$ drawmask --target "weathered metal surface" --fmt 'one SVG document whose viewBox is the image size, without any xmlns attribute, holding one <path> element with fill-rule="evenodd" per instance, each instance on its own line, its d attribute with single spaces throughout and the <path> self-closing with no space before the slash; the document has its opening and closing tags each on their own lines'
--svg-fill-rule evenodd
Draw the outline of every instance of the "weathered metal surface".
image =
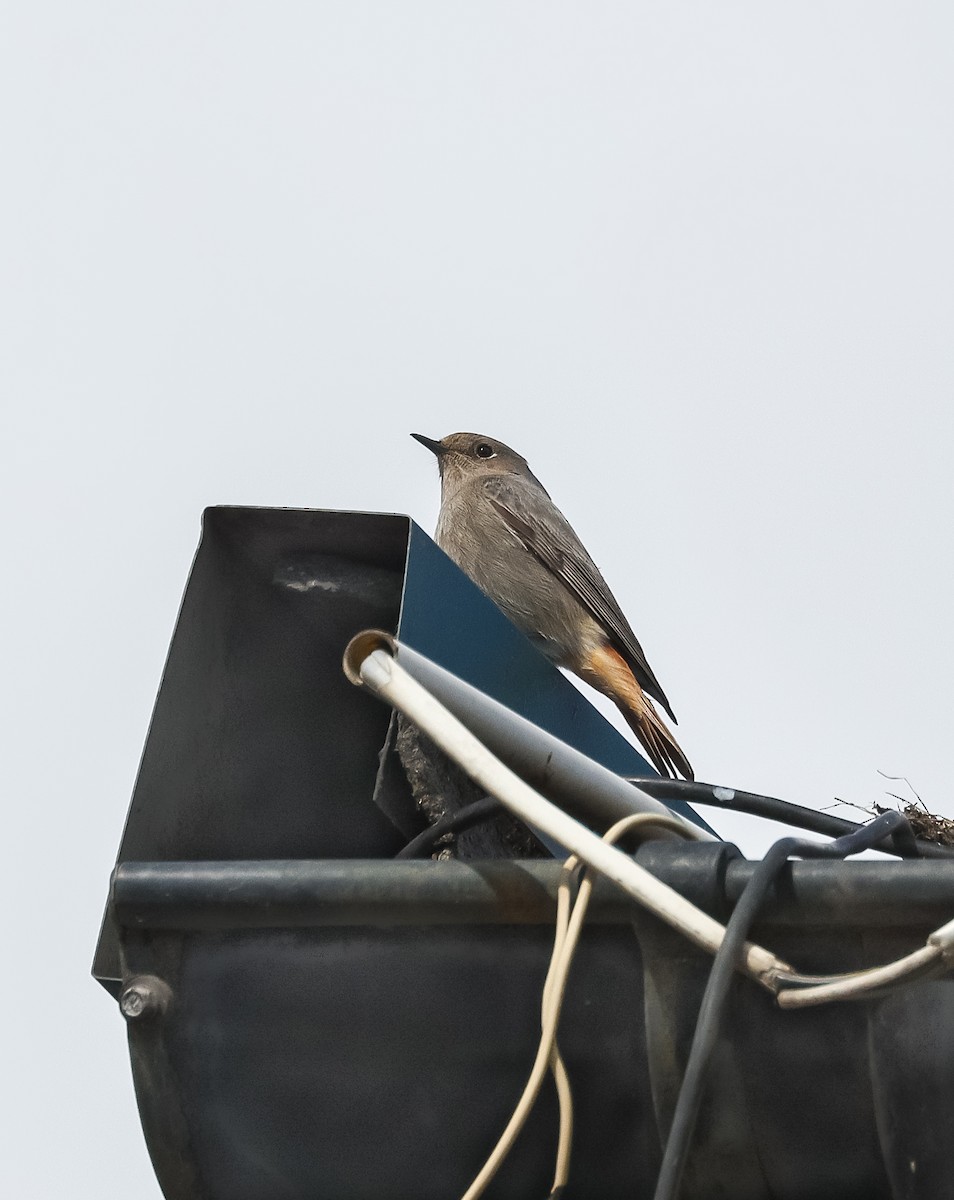
<svg viewBox="0 0 954 1200">
<path fill-rule="evenodd" d="M 115 874 L 115 906 L 129 970 L 166 979 L 173 999 L 158 1018 L 128 1023 L 137 1089 L 156 1171 L 169 1200 L 359 1200 L 386 1197 L 438 1200 L 461 1192 L 506 1121 L 533 1057 L 559 867 L 554 863 L 338 863 L 127 864 Z M 764 991 L 739 977 L 701 1115 L 684 1194 L 694 1200 L 725 1194 L 739 1200 L 936 1199 L 950 1182 L 939 1124 L 954 1105 L 954 981 L 918 983 L 868 1002 L 781 1013 Z M 570 984 L 560 1038 L 576 1094 L 579 1118 L 569 1196 L 609 1200 L 651 1193 L 711 960 L 657 920 L 631 907 L 606 885 L 599 887 Z M 755 933 L 805 972 L 867 968 L 916 947 L 952 911 L 954 865 L 949 862 L 794 863 L 783 875 Z M 716 915 L 726 915 L 753 868 L 727 846 L 655 843 L 640 850 L 640 861 Z M 557 1127 L 551 1097 L 547 1094 L 491 1193 L 499 1200 L 545 1194 Z"/>
</svg>

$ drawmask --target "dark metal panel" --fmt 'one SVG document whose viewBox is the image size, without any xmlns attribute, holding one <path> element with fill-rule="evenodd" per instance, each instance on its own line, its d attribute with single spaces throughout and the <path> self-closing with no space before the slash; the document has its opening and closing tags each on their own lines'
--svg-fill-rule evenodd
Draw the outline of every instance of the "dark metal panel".
<svg viewBox="0 0 954 1200">
<path fill-rule="evenodd" d="M 167 1043 L 189 1121 L 192 1149 L 208 1200 L 438 1200 L 460 1195 L 503 1129 L 530 1069 L 539 1023 L 539 996 L 550 948 L 548 932 L 540 929 L 407 928 L 387 930 L 351 928 L 277 934 L 195 935 L 185 941 L 176 1008 L 170 1017 Z M 560 1039 L 577 1097 L 576 1194 L 611 1199 L 631 1196 L 631 1182 L 658 1168 L 659 1149 L 644 1089 L 645 1048 L 639 1019 L 640 961 L 636 942 L 628 929 L 590 929 L 582 945 Z M 556 1119 L 550 1086 L 490 1193 L 500 1199 L 543 1195 L 555 1148 Z M 194 1194 L 160 1169 L 160 1181 L 169 1200 L 191 1200 Z"/>
<path fill-rule="evenodd" d="M 215 508 L 205 512 L 202 538 L 169 653 L 119 855 L 123 860 L 317 856 L 334 857 L 388 850 L 399 843 L 376 808 L 354 800 L 369 797 L 387 722 L 387 711 L 376 712 L 341 679 L 340 645 L 370 618 L 394 623 L 399 603 L 408 519 L 358 514 Z"/>
<path fill-rule="evenodd" d="M 358 1200 L 373 1196 L 433 1200 L 459 1194 L 498 1135 L 524 1082 L 538 1036 L 540 991 L 553 935 L 547 925 L 403 925 L 400 917 L 378 924 L 196 931 L 158 935 L 149 930 L 123 932 L 130 968 L 167 976 L 173 996 L 163 1013 L 144 1018 L 160 1036 L 130 1019 L 137 1090 L 157 1172 L 169 1200 Z M 909 987 L 881 1000 L 781 1013 L 762 989 L 739 977 L 704 1103 L 685 1192 L 687 1200 L 732 1196 L 734 1200 L 883 1200 L 900 1196 L 928 1200 L 947 1194 L 942 1120 L 954 1104 L 954 981 Z M 650 1194 L 659 1164 L 658 1130 L 668 1127 L 710 961 L 650 915 L 638 913 L 634 938 L 625 924 L 589 924 L 570 983 L 561 1037 L 577 1099 L 579 1123 L 569 1197 L 603 1200 Z M 870 946 L 862 932 L 829 925 L 773 926 L 773 947 L 805 970 L 826 971 L 870 966 L 884 955 L 883 934 Z M 491 1194 L 499 1200 L 546 1194 L 557 1120 L 547 1094 Z M 461 864 L 421 864 L 434 876 L 473 873 Z M 894 954 L 925 932 L 898 928 Z M 905 1161 L 917 1163 L 915 1182 L 902 1177 Z M 519 864 L 493 864 L 516 874 Z"/>
<path fill-rule="evenodd" d="M 651 1094 L 661 1136 L 668 1136 L 694 1032 L 700 1001 L 712 959 L 648 914 L 640 914 L 635 921 L 644 962 L 644 1016 L 648 1054 L 647 1086 Z M 734 1200 L 765 1200 L 773 1194 L 768 1190 L 755 1139 L 733 1042 L 724 1035 L 716 1048 L 709 1085 L 704 1095 L 683 1186 L 684 1200 L 708 1200 L 712 1197 L 730 1197 Z M 652 1191 L 655 1179 L 645 1180 L 647 1197 Z M 771 996 L 755 989 L 771 1005 Z M 764 1015 L 757 1028 L 765 1029 Z"/>
<path fill-rule="evenodd" d="M 373 1196 L 435 1200 L 460 1193 L 505 1124 L 533 1057 L 559 868 L 557 862 L 324 862 L 123 863 L 114 874 L 114 897 L 129 971 L 167 982 L 171 1000 L 159 1011 L 129 1018 L 134 1071 L 151 1154 L 169 1200 L 359 1200 Z M 686 1199 L 838 1200 L 934 1200 L 947 1186 L 936 1116 L 954 1108 L 954 980 L 908 987 L 871 1001 L 783 1013 L 763 990 L 738 977 L 706 1094 L 684 1188 Z M 659 1131 L 669 1127 L 711 959 L 603 881 L 597 887 L 580 959 L 573 967 L 561 1036 L 577 1098 L 580 1123 L 569 1196 L 607 1200 L 649 1193 L 659 1166 Z M 784 873 L 756 935 L 798 968 L 815 974 L 866 968 L 909 951 L 950 916 L 954 862 L 793 862 Z M 639 861 L 707 910 L 724 918 L 754 868 L 724 843 L 655 843 L 640 848 Z M 547 1097 L 490 1194 L 500 1200 L 546 1194 L 556 1117 Z"/>
<path fill-rule="evenodd" d="M 147 1148 L 155 1171 L 167 1195 L 186 1197 L 190 1200 L 209 1200 L 209 1190 L 202 1176 L 202 1159 L 193 1137 L 193 1121 L 189 1105 L 191 1097 L 181 1081 L 180 1065 L 173 1054 L 173 1044 L 186 1007 L 180 971 L 184 941 L 177 936 L 159 934 L 140 938 L 123 937 L 124 962 L 130 974 L 119 1000 L 120 1010 L 127 1019 L 129 1051 L 136 1097 Z"/>
<path fill-rule="evenodd" d="M 868 1056 L 875 1107 L 885 1166 L 891 1181 L 894 1200 L 929 1200 L 954 1194 L 950 1136 L 954 1122 L 954 984 L 950 979 L 918 983 L 880 999 L 868 1008 Z"/>
<path fill-rule="evenodd" d="M 889 1200 L 891 1193 L 880 1152 L 872 1097 L 865 1070 L 866 1054 L 864 1004 L 837 1004 L 795 1012 L 778 1012 L 767 994 L 761 995 L 738 979 L 734 981 L 729 1021 L 722 1042 L 731 1047 L 743 1089 L 750 1130 L 773 1200 L 800 1200 L 824 1196 L 847 1200 Z M 821 972 L 874 964 L 844 933 L 837 942 L 816 935 L 811 949 L 794 938 L 784 939 L 785 953 Z M 721 1079 L 715 1073 L 709 1092 L 710 1103 L 719 1104 Z M 695 1146 L 696 1171 L 704 1164 L 705 1144 Z"/>
<path fill-rule="evenodd" d="M 211 508 L 204 513 L 202 536 L 181 607 L 154 710 L 117 860 L 392 855 L 404 840 L 370 799 L 388 720 L 387 710 L 354 690 L 341 675 L 341 652 L 348 639 L 370 622 L 394 628 L 399 611 L 410 520 L 400 516 L 273 509 Z M 118 952 L 107 912 L 93 970 L 100 980 L 119 978 Z"/>
</svg>

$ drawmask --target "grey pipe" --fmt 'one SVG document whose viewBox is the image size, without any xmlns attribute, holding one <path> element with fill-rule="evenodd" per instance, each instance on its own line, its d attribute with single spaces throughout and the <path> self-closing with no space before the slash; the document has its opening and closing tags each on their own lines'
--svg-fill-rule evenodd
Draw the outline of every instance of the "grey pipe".
<svg viewBox="0 0 954 1200">
<path fill-rule="evenodd" d="M 351 640 L 344 654 L 344 671 L 351 681 L 359 684 L 358 670 L 362 661 L 376 648 L 392 654 L 403 668 L 440 701 L 457 718 L 506 765 L 540 793 L 591 828 L 603 832 L 619 819 L 637 812 L 676 813 L 710 833 L 704 823 L 683 803 L 667 806 L 593 760 L 382 631 L 366 630 Z"/>
</svg>

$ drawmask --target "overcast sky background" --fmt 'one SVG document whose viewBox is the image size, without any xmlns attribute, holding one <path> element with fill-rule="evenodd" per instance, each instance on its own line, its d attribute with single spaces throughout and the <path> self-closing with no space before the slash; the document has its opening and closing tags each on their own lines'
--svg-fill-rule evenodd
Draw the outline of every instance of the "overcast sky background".
<svg viewBox="0 0 954 1200">
<path fill-rule="evenodd" d="M 680 718 L 679 738 L 702 779 L 771 793 L 820 808 L 837 796 L 864 806 L 886 799 L 879 770 L 909 776 L 930 808 L 954 816 L 950 784 L 954 358 L 954 79 L 951 5 L 690 3 L 62 4 L 13 1 L 0 14 L 0 352 L 6 576 L 3 633 L 6 948 L 2 1194 L 25 1199 L 159 1194 L 140 1135 L 120 1015 L 88 973 L 107 883 L 204 505 L 238 503 L 408 512 L 431 532 L 439 503 L 434 460 L 406 435 L 470 429 L 500 437 L 522 451 L 602 567 Z M 779 831 L 721 822 L 717 826 L 754 853 Z"/>
</svg>

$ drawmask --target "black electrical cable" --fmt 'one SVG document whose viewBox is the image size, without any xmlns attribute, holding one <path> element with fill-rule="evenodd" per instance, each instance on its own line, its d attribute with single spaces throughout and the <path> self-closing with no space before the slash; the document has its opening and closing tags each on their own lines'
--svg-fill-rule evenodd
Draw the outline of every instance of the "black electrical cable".
<svg viewBox="0 0 954 1200">
<path fill-rule="evenodd" d="M 709 784 L 666 779 L 654 776 L 642 778 L 630 777 L 628 781 L 662 802 L 677 800 L 756 815 L 824 835 L 837 838 L 868 827 L 862 824 L 772 797 Z M 894 845 L 887 842 L 876 849 L 903 857 L 946 858 L 954 857 L 954 847 L 948 847 L 913 836 L 906 821 L 906 829 L 895 834 Z"/>
<path fill-rule="evenodd" d="M 629 777 L 630 782 L 660 801 L 677 800 L 747 813 L 833 837 L 840 837 L 868 827 L 867 826 L 772 797 L 709 784 L 653 777 Z M 465 830 L 496 814 L 502 806 L 491 797 L 485 797 L 434 824 L 410 841 L 395 857 L 400 859 L 425 857 L 439 839 L 447 834 Z M 904 826 L 895 833 L 893 843 L 887 841 L 877 849 L 903 857 L 942 858 L 954 857 L 954 847 L 946 847 L 914 837 L 906 820 Z"/>
<path fill-rule="evenodd" d="M 409 859 L 425 857 L 439 839 L 448 834 L 465 830 L 497 814 L 502 807 L 500 802 L 493 797 L 485 796 L 436 822 L 414 838 L 395 855 L 395 859 Z"/>
<path fill-rule="evenodd" d="M 772 846 L 756 867 L 727 924 L 724 938 L 714 959 L 700 1007 L 695 1031 L 653 1200 L 677 1200 L 713 1050 L 715 1046 L 731 983 L 751 927 L 768 890 L 789 857 L 796 855 L 805 858 L 844 858 L 875 846 L 886 837 L 910 827 L 905 817 L 897 812 L 887 812 L 843 837 L 828 843 L 819 843 L 793 837 L 781 839 Z"/>
</svg>

